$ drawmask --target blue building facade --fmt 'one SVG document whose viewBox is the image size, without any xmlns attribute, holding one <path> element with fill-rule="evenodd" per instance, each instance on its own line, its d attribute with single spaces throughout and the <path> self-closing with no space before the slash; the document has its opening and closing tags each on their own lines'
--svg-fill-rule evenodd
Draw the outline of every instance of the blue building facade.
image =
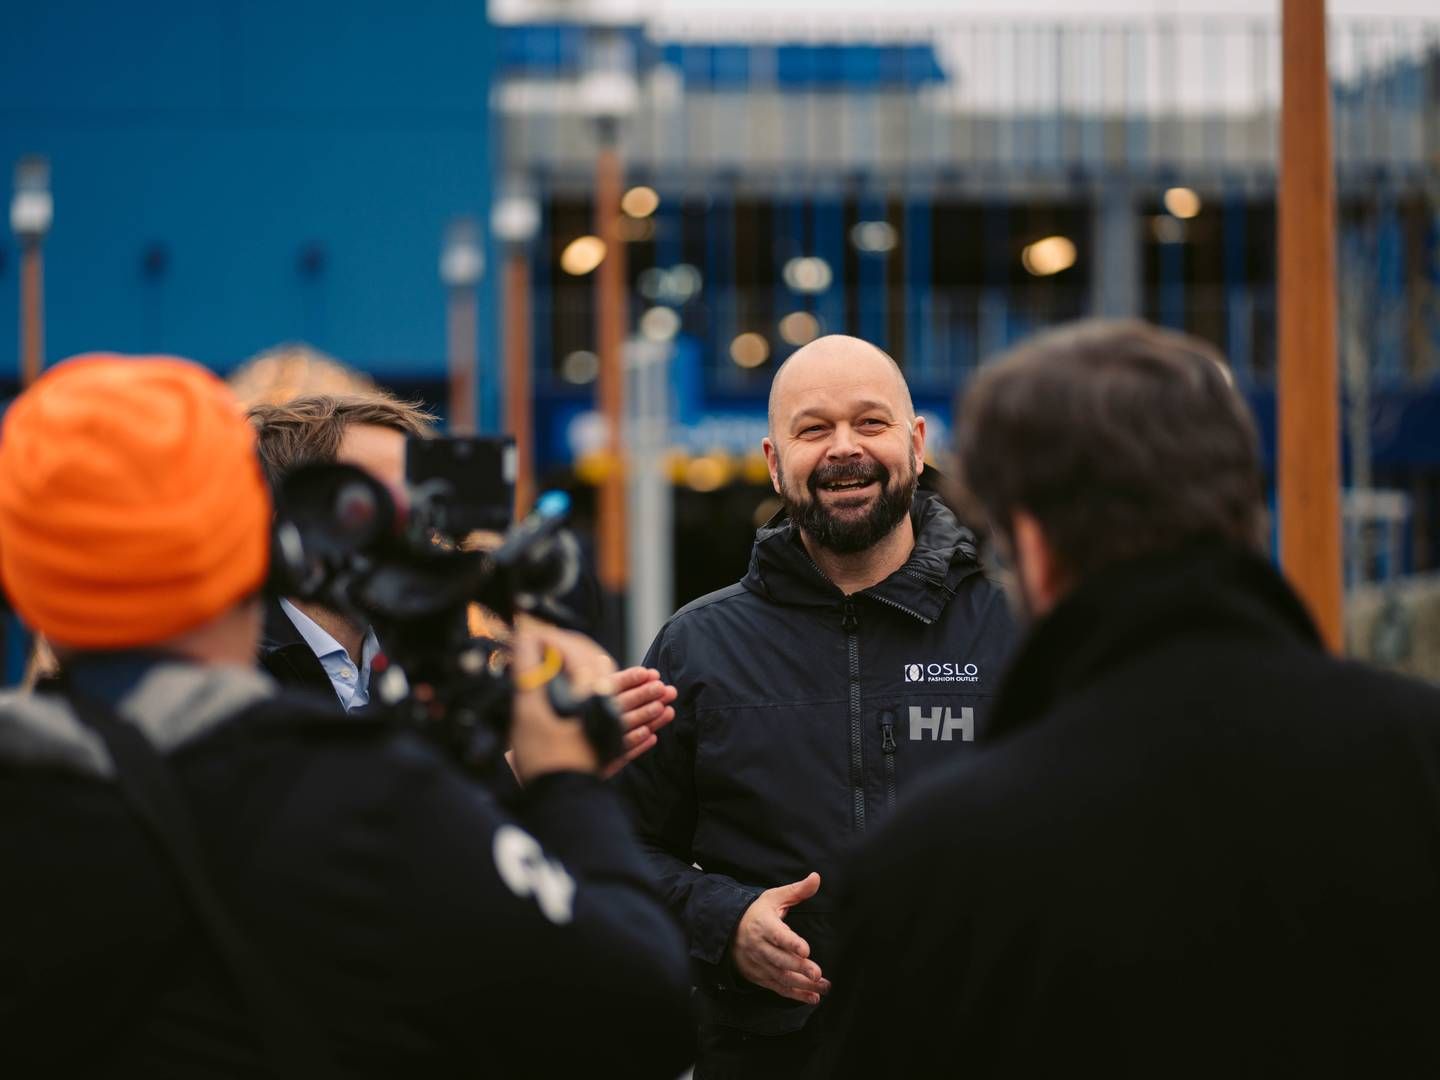
<svg viewBox="0 0 1440 1080">
<path fill-rule="evenodd" d="M 496 44 L 482 4 L 445 0 L 400 4 L 370 0 L 302 4 L 159 0 L 136 7 L 84 0 L 7 7 L 0 36 L 0 162 L 6 171 L 24 153 L 50 158 L 56 217 L 45 247 L 47 359 L 98 349 L 183 354 L 223 371 L 279 341 L 304 341 L 401 386 L 440 384 L 445 370 L 445 296 L 437 271 L 443 227 L 456 215 L 486 216 L 490 195 L 490 79 Z M 17 379 L 18 249 L 7 229 L 0 238 L 0 382 Z M 493 302 L 482 285 L 482 328 L 494 337 Z M 489 421 L 495 423 L 494 379 L 483 379 Z"/>
</svg>

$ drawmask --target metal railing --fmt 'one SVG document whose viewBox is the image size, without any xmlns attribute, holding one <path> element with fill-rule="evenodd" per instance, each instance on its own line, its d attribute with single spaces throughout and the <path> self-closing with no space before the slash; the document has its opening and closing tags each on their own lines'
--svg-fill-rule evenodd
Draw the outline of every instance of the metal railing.
<svg viewBox="0 0 1440 1080">
<path fill-rule="evenodd" d="M 831 184 L 862 172 L 888 185 L 978 185 L 1071 182 L 1075 173 L 1180 171 L 1199 177 L 1273 171 L 1277 141 L 1280 76 L 1277 23 L 1271 18 L 1187 16 L 1134 20 L 942 20 L 911 26 L 888 16 L 823 24 L 667 18 L 645 28 L 652 55 L 643 65 L 639 108 L 623 125 L 626 154 L 635 169 L 689 183 L 722 173 L 766 191 L 794 184 Z M 1431 169 L 1440 145 L 1440 23 L 1436 20 L 1337 19 L 1332 22 L 1330 52 L 1335 85 L 1335 149 L 1342 176 Z M 596 147 L 593 126 L 584 118 L 573 75 L 541 52 L 533 63 L 520 56 L 505 71 L 497 97 L 505 123 L 504 159 L 512 168 L 545 170 L 558 182 L 583 182 Z M 904 66 L 923 63 L 923 74 L 905 78 Z M 903 70 L 886 77 L 892 52 Z M 808 63 L 819 75 L 803 78 Z"/>
</svg>

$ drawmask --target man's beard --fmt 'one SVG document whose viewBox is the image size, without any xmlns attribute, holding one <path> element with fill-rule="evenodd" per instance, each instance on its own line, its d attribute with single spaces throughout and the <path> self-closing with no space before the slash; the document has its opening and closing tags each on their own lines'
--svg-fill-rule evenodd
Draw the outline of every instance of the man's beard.
<svg viewBox="0 0 1440 1080">
<path fill-rule="evenodd" d="M 868 549 L 886 537 L 910 511 L 918 478 L 913 450 L 910 455 L 908 474 L 892 478 L 889 470 L 876 460 L 818 466 L 806 480 L 804 497 L 788 483 L 782 467 L 779 471 L 780 495 L 791 522 L 803 530 L 814 543 L 838 554 L 854 554 Z M 818 491 L 822 485 L 848 481 L 879 482 L 880 492 L 866 511 L 859 515 L 836 512 L 822 502 Z"/>
</svg>

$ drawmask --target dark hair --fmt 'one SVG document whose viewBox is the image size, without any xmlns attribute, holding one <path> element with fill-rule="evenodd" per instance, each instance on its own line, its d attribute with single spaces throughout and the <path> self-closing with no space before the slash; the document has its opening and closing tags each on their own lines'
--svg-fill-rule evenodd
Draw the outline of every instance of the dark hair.
<svg viewBox="0 0 1440 1080">
<path fill-rule="evenodd" d="M 1013 512 L 1023 509 L 1036 519 L 1065 569 L 1077 578 L 1121 560 L 1198 541 L 1261 549 L 1265 518 L 1256 428 L 1220 354 L 1204 341 L 1142 322 L 1092 319 L 1070 324 L 1031 338 L 980 372 L 957 410 L 961 481 L 1002 535 L 1009 535 Z"/>
<path fill-rule="evenodd" d="M 402 401 L 383 391 L 376 390 L 360 393 L 311 395 L 294 398 L 281 404 L 256 404 L 246 414 L 257 432 L 257 447 L 266 478 L 274 491 L 288 472 L 301 465 L 334 463 L 342 437 L 347 428 L 356 424 L 373 425 L 390 429 L 405 435 L 428 437 L 433 434 L 435 417 L 416 404 Z"/>
</svg>

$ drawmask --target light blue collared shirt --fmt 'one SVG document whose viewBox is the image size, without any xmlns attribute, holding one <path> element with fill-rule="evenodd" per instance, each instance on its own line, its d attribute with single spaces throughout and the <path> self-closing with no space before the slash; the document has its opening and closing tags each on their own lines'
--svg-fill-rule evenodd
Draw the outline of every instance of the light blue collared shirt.
<svg viewBox="0 0 1440 1080">
<path fill-rule="evenodd" d="M 369 688 L 373 659 L 380 649 L 373 628 L 367 629 L 362 645 L 361 662 L 358 669 L 344 648 L 326 631 L 286 599 L 281 598 L 280 606 L 322 665 L 344 709 L 350 711 L 369 705 Z"/>
</svg>

